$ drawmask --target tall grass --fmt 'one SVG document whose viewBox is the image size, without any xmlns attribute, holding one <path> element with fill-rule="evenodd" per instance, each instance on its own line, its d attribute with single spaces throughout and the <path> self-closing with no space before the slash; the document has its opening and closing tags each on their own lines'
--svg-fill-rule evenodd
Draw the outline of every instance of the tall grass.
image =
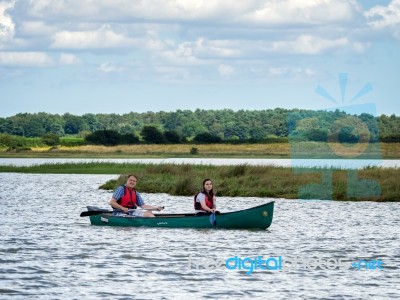
<svg viewBox="0 0 400 300">
<path fill-rule="evenodd" d="M 167 193 L 173 195 L 193 195 L 202 188 L 202 182 L 204 178 L 211 178 L 214 183 L 214 187 L 218 196 L 263 197 L 286 198 L 291 199 L 301 198 L 305 199 L 314 198 L 317 191 L 318 199 L 329 199 L 347 201 L 400 201 L 400 186 L 398 180 L 400 176 L 400 168 L 385 168 L 370 167 L 357 171 L 353 171 L 338 169 L 314 168 L 298 168 L 294 169 L 283 167 L 242 165 L 234 166 L 188 165 L 169 164 L 93 163 L 75 163 L 36 165 L 28 167 L 6 166 L 0 166 L 0 172 L 49 173 L 88 174 L 122 174 L 118 180 L 112 180 L 104 184 L 101 188 L 110 190 L 125 182 L 126 174 L 134 174 L 138 176 L 138 189 L 143 192 L 154 193 Z M 379 188 L 379 193 L 375 196 L 364 195 L 369 183 L 375 183 Z M 357 177 L 357 181 L 351 180 L 350 175 Z M 353 188 L 353 193 L 349 193 L 349 187 Z M 355 182 L 356 188 L 352 187 Z"/>
</svg>

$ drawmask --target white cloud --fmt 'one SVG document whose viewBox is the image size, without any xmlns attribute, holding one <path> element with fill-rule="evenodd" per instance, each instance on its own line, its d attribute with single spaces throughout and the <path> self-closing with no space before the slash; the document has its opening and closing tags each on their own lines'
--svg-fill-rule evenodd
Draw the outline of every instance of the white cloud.
<svg viewBox="0 0 400 300">
<path fill-rule="evenodd" d="M 289 24 L 298 23 L 303 24 L 307 23 L 311 24 L 352 20 L 355 15 L 359 13 L 361 9 L 356 0 L 310 0 L 306 1 L 292 0 L 250 0 L 242 1 L 208 0 L 138 0 L 134 1 L 128 0 L 99 0 L 95 1 L 85 0 L 40 0 L 42 1 L 18 2 L 19 10 L 24 11 L 28 18 L 47 18 L 53 21 L 62 18 L 85 20 L 89 22 L 120 21 L 135 21 L 140 20 L 153 22 L 174 21 L 180 22 L 185 21 L 209 21 L 219 23 L 241 23 L 245 22 Z"/>
<path fill-rule="evenodd" d="M 7 9 L 13 7 L 13 1 L 8 1 L 10 2 L 0 2 L 0 48 L 2 48 L 2 44 L 10 39 L 14 36 L 15 32 L 15 25 L 12 19 L 8 13 L 7 14 Z"/>
<path fill-rule="evenodd" d="M 33 67 L 46 66 L 50 66 L 54 64 L 54 59 L 47 54 L 42 52 L 0 52 L 0 65 L 7 66 L 26 66 Z"/>
<path fill-rule="evenodd" d="M 232 58 L 238 58 L 243 55 L 240 49 L 240 43 L 228 41 L 214 40 L 207 40 L 203 38 L 200 38 L 195 41 L 186 41 L 178 44 L 168 41 L 152 40 L 152 43 L 158 47 L 148 47 L 148 49 L 152 51 L 152 60 L 161 60 L 166 63 L 177 66 L 196 66 L 210 64 L 214 63 L 214 60 Z"/>
<path fill-rule="evenodd" d="M 72 54 L 65 53 L 61 53 L 59 57 L 58 61 L 60 65 L 78 65 L 82 62 L 81 61 L 79 58 Z"/>
<path fill-rule="evenodd" d="M 320 54 L 333 49 L 339 48 L 350 44 L 347 38 L 330 39 L 326 39 L 314 36 L 306 35 L 301 35 L 294 40 L 280 41 L 273 42 L 271 49 L 273 52 L 282 53 L 292 53 L 310 55 Z"/>
<path fill-rule="evenodd" d="M 368 25 L 375 29 L 381 30 L 388 29 L 392 31 L 394 36 L 398 39 L 400 39 L 400 0 L 393 0 L 387 7 L 383 6 L 375 6 L 368 11 L 364 13 L 368 21 Z"/>
<path fill-rule="evenodd" d="M 290 0 L 281 1 L 277 0 L 272 0 L 268 1 L 260 1 L 258 7 L 252 11 L 247 12 L 244 16 L 245 21 L 270 24 L 323 24 L 335 22 L 351 22 L 355 16 L 361 13 L 361 8 L 355 0 L 346 1 L 344 0 L 310 0 L 306 1 Z"/>
<path fill-rule="evenodd" d="M 191 42 L 184 42 L 180 44 L 169 48 L 168 48 L 153 52 L 151 60 L 154 62 L 161 60 L 169 64 L 177 66 L 191 66 L 203 64 L 203 62 L 194 55 L 194 51 Z"/>
<path fill-rule="evenodd" d="M 225 18 L 230 15 L 236 16 L 245 10 L 249 10 L 249 5 L 245 1 L 229 2 L 221 0 L 140 0 L 133 1 L 129 0 L 99 0 L 95 1 L 85 0 L 42 0 L 40 1 L 31 1 L 28 3 L 20 2 L 18 8 L 25 13 L 27 17 L 36 18 L 49 18 L 52 20 L 56 20 L 61 17 L 67 17 L 70 19 L 84 19 L 89 22 L 93 22 L 131 20 L 160 21 L 183 20 L 202 20 L 214 18 L 217 19 L 221 17 Z M 249 0 L 250 4 L 258 1 L 253 0 Z"/>
<path fill-rule="evenodd" d="M 51 35 L 58 30 L 55 26 L 53 26 L 49 25 L 42 21 L 25 21 L 27 22 L 22 22 L 20 23 L 18 28 L 19 32 L 25 36 L 47 36 Z"/>
<path fill-rule="evenodd" d="M 363 53 L 371 46 L 365 27 L 365 20 L 361 7 L 356 0 L 248 0 L 244 1 L 206 0 L 96 0 L 52 0 L 30 1 L 17 0 L 6 2 L 0 0 L 0 48 L 23 53 L 47 53 L 47 59 L 38 57 L 39 64 L 58 65 L 75 65 L 85 61 L 86 57 L 81 55 L 82 50 L 90 51 L 96 55 L 114 55 L 121 50 L 134 56 L 134 60 L 140 61 L 151 66 L 157 72 L 164 74 L 164 70 L 173 70 L 177 77 L 189 76 L 182 69 L 193 67 L 208 67 L 210 71 L 217 69 L 221 76 L 229 76 L 235 73 L 243 75 L 237 61 L 246 60 L 250 65 L 258 60 L 269 61 L 271 57 L 310 56 L 338 53 Z M 397 16 L 400 0 L 395 0 L 387 7 L 375 7 L 365 14 L 372 27 L 396 27 L 399 22 Z M 97 59 L 101 72 L 119 72 L 125 67 L 122 62 L 119 66 L 111 62 L 115 57 Z M 21 54 L 20 61 L 30 65 L 35 64 Z M 57 51 L 70 52 L 75 54 L 59 53 L 57 58 Z M 191 75 L 201 72 L 191 70 Z"/>
<path fill-rule="evenodd" d="M 283 67 L 273 67 L 268 69 L 268 75 L 272 77 L 296 78 L 311 77 L 317 75 L 318 73 L 317 71 L 309 68 L 303 68 Z"/>
<path fill-rule="evenodd" d="M 360 21 L 362 14 L 361 7 L 356 0 L 249 0 L 245 1 L 205 0 L 99 0 L 95 1 L 85 0 L 57 0 L 17 1 L 11 15 L 18 24 L 18 33 L 25 42 L 24 48 L 46 47 L 54 49 L 101 50 L 125 49 L 129 50 L 133 47 L 154 57 L 169 57 L 170 61 L 183 60 L 198 63 L 197 59 L 218 58 L 236 58 L 259 52 L 261 45 L 270 51 L 274 49 L 280 50 L 288 44 L 289 39 L 297 39 L 298 46 L 291 52 L 286 49 L 283 53 L 303 53 L 309 55 L 321 53 L 326 49 L 343 46 L 360 52 L 362 44 L 352 47 L 352 38 L 346 28 L 351 28 Z M 252 50 L 246 45 L 256 43 L 258 47 Z M 322 37 L 316 45 L 309 45 L 318 41 L 318 36 Z M 262 31 L 256 36 L 254 29 Z M 307 41 L 310 36 L 315 37 Z"/>
<path fill-rule="evenodd" d="M 375 6 L 365 13 L 365 16 L 370 19 L 369 23 L 372 27 L 381 28 L 385 27 L 396 26 L 400 24 L 400 0 L 393 0 L 387 7 L 383 6 Z"/>
<path fill-rule="evenodd" d="M 223 77 L 228 77 L 235 73 L 235 68 L 232 67 L 228 65 L 222 64 L 218 66 L 218 73 Z"/>
<path fill-rule="evenodd" d="M 364 53 L 367 49 L 371 47 L 371 43 L 369 42 L 364 43 L 360 42 L 353 42 L 352 45 L 352 50 L 356 53 L 360 54 Z"/>
<path fill-rule="evenodd" d="M 123 71 L 123 68 L 119 67 L 113 63 L 111 62 L 105 62 L 100 65 L 99 70 L 106 73 L 110 73 L 119 72 Z"/>
<path fill-rule="evenodd" d="M 241 52 L 238 48 L 236 48 L 235 42 L 224 40 L 212 40 L 208 41 L 203 38 L 199 38 L 193 45 L 194 51 L 198 56 L 203 57 L 212 57 L 229 58 L 236 57 L 240 56 Z"/>
<path fill-rule="evenodd" d="M 137 44 L 137 41 L 128 37 L 123 34 L 114 32 L 109 25 L 102 25 L 98 30 L 90 31 L 78 31 L 74 32 L 70 31 L 61 31 L 54 34 L 53 39 L 52 48 L 73 49 L 96 49 L 111 48 L 128 47 Z"/>
<path fill-rule="evenodd" d="M 159 39 L 158 38 L 157 36 L 153 36 L 149 35 L 146 40 L 146 48 L 151 51 L 161 51 L 165 49 L 165 43 Z"/>
<path fill-rule="evenodd" d="M 0 52 L 0 66 L 25 67 L 51 67 L 69 65 L 76 65 L 81 61 L 75 56 L 70 54 L 62 53 L 56 57 L 51 56 L 44 52 L 13 52 L 10 51 L 6 52 Z"/>
<path fill-rule="evenodd" d="M 270 68 L 269 70 L 269 74 L 275 76 L 281 76 L 286 74 L 288 70 L 288 68 L 284 67 L 273 67 L 275 68 Z"/>
</svg>

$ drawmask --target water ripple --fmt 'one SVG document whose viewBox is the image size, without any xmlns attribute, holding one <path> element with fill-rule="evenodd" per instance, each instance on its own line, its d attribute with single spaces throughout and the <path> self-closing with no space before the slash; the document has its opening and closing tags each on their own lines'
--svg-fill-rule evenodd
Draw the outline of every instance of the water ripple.
<svg viewBox="0 0 400 300">
<path fill-rule="evenodd" d="M 105 207 L 112 193 L 98 190 L 98 186 L 114 176 L 104 175 L 53 175 L 0 173 L 0 205 L 2 213 L 0 243 L 0 294 L 2 299 L 46 298 L 53 299 L 81 299 L 108 298 L 173 299 L 199 298 L 222 299 L 242 298 L 305 299 L 390 299 L 399 298 L 398 284 L 400 260 L 399 203 L 390 203 L 311 201 L 276 199 L 276 208 L 272 226 L 267 230 L 217 230 L 91 227 L 87 218 L 80 218 L 79 214 L 88 204 Z M 306 262 L 295 267 L 279 271 L 258 269 L 247 275 L 248 270 L 228 270 L 224 265 L 226 259 L 234 257 L 245 258 L 255 258 L 259 256 L 264 258 L 280 256 L 293 262 L 296 258 L 334 262 L 341 259 L 346 261 L 346 268 L 339 269 L 315 268 Z M 165 204 L 167 212 L 192 210 L 192 197 L 175 197 L 162 194 L 144 194 L 143 198 L 150 204 Z M 220 211 L 241 209 L 271 200 L 264 198 L 245 198 L 240 201 L 236 198 L 220 197 L 219 202 Z M 384 261 L 384 270 L 358 270 L 350 267 L 350 263 L 361 259 Z"/>
</svg>

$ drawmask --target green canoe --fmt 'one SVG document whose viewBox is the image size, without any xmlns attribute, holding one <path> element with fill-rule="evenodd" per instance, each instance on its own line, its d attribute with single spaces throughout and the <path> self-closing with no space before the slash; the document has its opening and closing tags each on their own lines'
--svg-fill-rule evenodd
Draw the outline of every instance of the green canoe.
<svg viewBox="0 0 400 300">
<path fill-rule="evenodd" d="M 144 226 L 149 227 L 180 228 L 209 228 L 242 229 L 266 229 L 271 225 L 273 216 L 274 201 L 248 209 L 212 215 L 198 215 L 185 213 L 183 214 L 169 214 L 155 213 L 156 218 L 134 217 L 129 217 L 113 216 L 111 212 L 95 207 L 88 206 L 88 211 L 81 213 L 81 216 L 89 216 L 91 225 L 135 227 L 140 227 Z"/>
</svg>

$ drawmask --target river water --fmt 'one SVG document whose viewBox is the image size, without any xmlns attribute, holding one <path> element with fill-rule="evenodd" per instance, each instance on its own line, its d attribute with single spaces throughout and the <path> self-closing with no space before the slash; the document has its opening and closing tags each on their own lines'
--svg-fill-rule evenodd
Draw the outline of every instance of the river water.
<svg viewBox="0 0 400 300">
<path fill-rule="evenodd" d="M 210 165 L 239 165 L 243 164 L 250 165 L 269 166 L 292 167 L 319 167 L 351 169 L 360 169 L 365 167 L 369 167 L 398 168 L 400 167 L 400 160 L 362 159 L 260 159 L 238 158 L 165 158 L 143 159 L 101 159 L 83 158 L 79 159 L 65 158 L 0 158 L 0 165 L 5 165 L 26 166 L 51 163 L 77 163 L 100 162 L 129 163 L 162 164 L 187 164 Z"/>
<path fill-rule="evenodd" d="M 0 234 L 0 299 L 188 299 L 344 299 L 399 299 L 400 253 L 400 208 L 398 203 L 313 201 L 276 199 L 273 223 L 268 230 L 217 230 L 94 227 L 90 225 L 88 218 L 78 217 L 88 204 L 106 207 L 112 192 L 98 190 L 99 185 L 116 176 L 104 175 L 68 175 L 0 173 L 0 205 L 1 211 Z M 180 197 L 163 194 L 143 194 L 146 204 L 166 205 L 166 212 L 187 212 L 192 210 L 192 197 Z M 282 270 L 248 269 L 251 264 L 244 264 L 245 269 L 240 270 L 230 263 L 229 268 L 219 262 L 229 259 L 254 259 L 259 257 L 285 260 L 287 266 Z M 237 198 L 219 197 L 217 206 L 222 212 L 246 208 L 273 200 L 266 198 Z M 364 264 L 350 265 L 361 260 L 371 263 L 368 270 Z M 297 259 L 299 264 L 288 264 Z"/>
</svg>

